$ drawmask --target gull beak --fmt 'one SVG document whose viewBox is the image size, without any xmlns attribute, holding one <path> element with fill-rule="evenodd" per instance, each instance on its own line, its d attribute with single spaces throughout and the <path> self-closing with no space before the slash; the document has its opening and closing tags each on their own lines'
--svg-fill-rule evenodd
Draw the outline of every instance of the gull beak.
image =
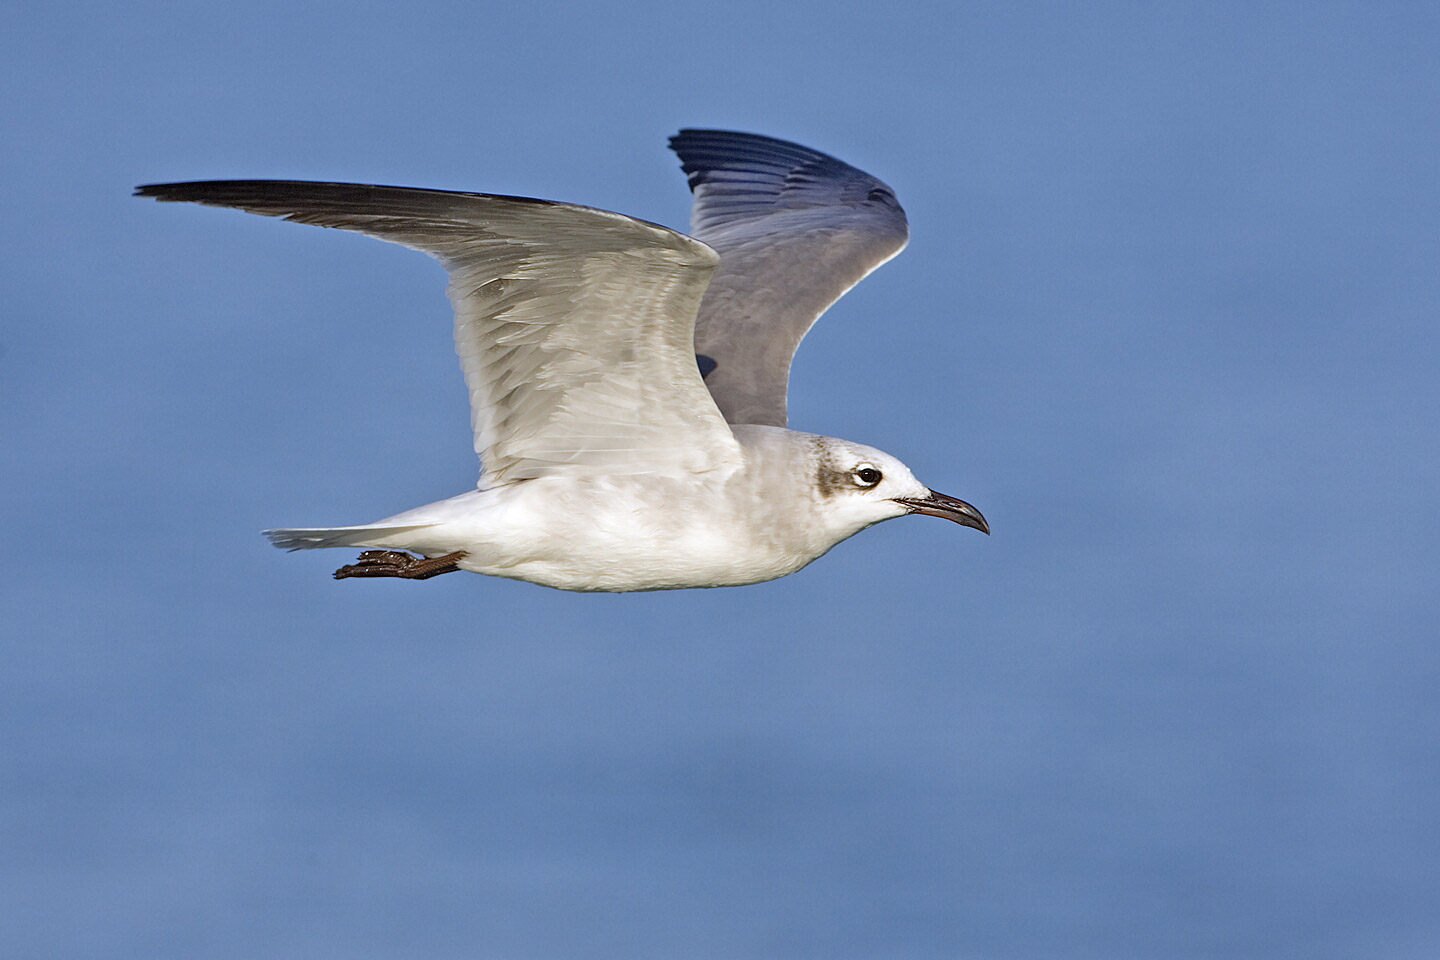
<svg viewBox="0 0 1440 960">
<path fill-rule="evenodd" d="M 907 507 L 910 513 L 941 517 L 963 525 L 974 528 L 988 535 L 990 531 L 988 523 L 978 509 L 965 501 L 931 490 L 929 496 L 922 498 L 895 498 L 895 501 Z"/>
</svg>

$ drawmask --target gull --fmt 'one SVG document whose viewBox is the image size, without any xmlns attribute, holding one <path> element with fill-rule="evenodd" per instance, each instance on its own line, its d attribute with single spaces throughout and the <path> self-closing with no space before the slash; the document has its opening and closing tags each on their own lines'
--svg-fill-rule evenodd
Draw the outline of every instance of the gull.
<svg viewBox="0 0 1440 960">
<path fill-rule="evenodd" d="M 136 196 L 229 208 L 358 233 L 416 249 L 437 258 L 448 272 L 455 340 L 470 398 L 474 445 L 483 467 L 476 489 L 365 525 L 265 530 L 270 542 L 283 549 L 366 548 L 333 576 L 422 579 L 461 570 L 576 591 L 636 591 L 751 584 L 791 574 L 870 525 L 907 514 L 935 515 L 989 534 L 988 523 L 973 505 L 927 488 L 895 457 L 866 445 L 787 429 L 786 393 L 792 356 L 814 320 L 847 290 L 906 246 L 909 226 L 893 190 L 874 177 L 826 154 L 780 139 L 730 131 L 685 129 L 669 140 L 693 191 L 692 236 L 635 218 L 580 205 L 518 197 L 346 183 L 246 180 L 156 184 L 137 187 Z"/>
</svg>

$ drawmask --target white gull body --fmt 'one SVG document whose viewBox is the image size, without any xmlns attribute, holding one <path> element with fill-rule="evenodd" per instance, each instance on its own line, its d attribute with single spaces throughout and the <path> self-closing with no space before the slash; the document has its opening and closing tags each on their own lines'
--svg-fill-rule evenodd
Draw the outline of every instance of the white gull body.
<svg viewBox="0 0 1440 960">
<path fill-rule="evenodd" d="M 137 195 L 227 207 L 366 234 L 430 253 L 449 270 L 456 343 L 470 393 L 475 446 L 483 467 L 477 489 L 366 525 L 265 531 L 275 545 L 291 549 L 331 547 L 369 548 L 335 576 L 388 576 L 422 579 L 459 569 L 581 591 L 625 591 L 739 585 L 772 579 L 796 571 L 867 526 L 912 512 L 939 516 L 989 532 L 974 506 L 928 489 L 897 459 L 867 446 L 786 429 L 785 395 L 791 356 L 815 318 L 854 283 L 905 246 L 905 217 L 889 188 L 863 172 L 800 145 L 749 134 L 688 130 L 671 139 L 695 191 L 694 239 L 657 225 L 593 208 L 521 198 L 365 185 L 276 181 L 217 181 L 141 186 Z"/>
</svg>

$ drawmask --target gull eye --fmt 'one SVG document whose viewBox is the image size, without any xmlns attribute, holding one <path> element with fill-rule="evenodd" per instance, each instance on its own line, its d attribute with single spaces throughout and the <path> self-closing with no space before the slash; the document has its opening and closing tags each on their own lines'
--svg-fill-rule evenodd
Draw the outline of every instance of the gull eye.
<svg viewBox="0 0 1440 960">
<path fill-rule="evenodd" d="M 853 479 L 858 486 L 869 488 L 877 485 L 883 478 L 881 471 L 871 466 L 866 465 L 859 468 L 853 473 Z"/>
</svg>

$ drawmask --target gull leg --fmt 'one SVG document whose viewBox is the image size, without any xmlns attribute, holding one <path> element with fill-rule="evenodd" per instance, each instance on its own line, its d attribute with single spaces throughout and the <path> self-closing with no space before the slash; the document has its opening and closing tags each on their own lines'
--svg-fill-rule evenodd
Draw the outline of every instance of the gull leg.
<svg viewBox="0 0 1440 960">
<path fill-rule="evenodd" d="M 354 577 L 392 577 L 421 580 L 459 570 L 458 561 L 466 556 L 466 551 L 457 551 L 441 556 L 426 558 L 418 557 L 406 552 L 390 550 L 368 550 L 361 553 L 356 563 L 343 566 L 332 574 L 336 580 Z"/>
</svg>

